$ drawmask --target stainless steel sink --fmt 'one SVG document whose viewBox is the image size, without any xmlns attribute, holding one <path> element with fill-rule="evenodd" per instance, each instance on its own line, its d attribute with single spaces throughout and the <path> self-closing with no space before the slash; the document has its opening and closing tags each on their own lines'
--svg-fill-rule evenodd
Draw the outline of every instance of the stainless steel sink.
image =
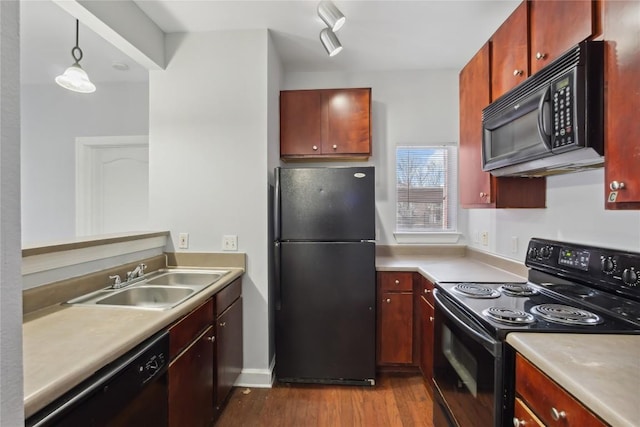
<svg viewBox="0 0 640 427">
<path fill-rule="evenodd" d="M 133 306 L 151 308 L 162 308 L 175 306 L 189 297 L 196 292 L 194 289 L 183 287 L 140 286 L 122 290 L 111 295 L 100 299 L 95 302 L 96 304 L 105 305 Z"/>
<path fill-rule="evenodd" d="M 178 269 L 162 269 L 148 274 L 142 279 L 118 289 L 107 288 L 67 301 L 68 305 L 119 306 L 149 309 L 169 309 L 189 299 L 210 285 L 215 283 L 229 272 L 225 270 L 200 270 Z"/>
</svg>

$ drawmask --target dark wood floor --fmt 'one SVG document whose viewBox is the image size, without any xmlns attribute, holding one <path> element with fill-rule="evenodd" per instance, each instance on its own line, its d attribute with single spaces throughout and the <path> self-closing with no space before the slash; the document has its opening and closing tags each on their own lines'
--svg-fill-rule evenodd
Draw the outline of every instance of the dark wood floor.
<svg viewBox="0 0 640 427">
<path fill-rule="evenodd" d="M 284 426 L 318 426 L 343 427 L 364 426 L 425 426 L 432 427 L 432 402 L 420 375 L 406 374 L 378 374 L 376 387 L 313 385 L 292 385 L 276 384 L 272 389 L 250 388 L 235 388 L 215 427 L 244 426 Z"/>
</svg>

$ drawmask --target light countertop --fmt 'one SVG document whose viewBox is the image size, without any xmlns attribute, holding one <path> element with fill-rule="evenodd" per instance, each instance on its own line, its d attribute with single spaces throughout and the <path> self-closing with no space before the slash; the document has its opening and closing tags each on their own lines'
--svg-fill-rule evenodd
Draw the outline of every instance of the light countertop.
<svg viewBox="0 0 640 427">
<path fill-rule="evenodd" d="M 25 417 L 30 416 L 90 376 L 96 371 L 120 356 L 197 307 L 218 291 L 243 274 L 243 269 L 226 269 L 229 273 L 220 280 L 183 303 L 172 309 L 163 311 L 103 306 L 88 307 L 56 305 L 26 316 L 23 322 L 24 405 Z"/>
<path fill-rule="evenodd" d="M 563 334 L 549 333 L 509 333 L 506 341 L 525 357 L 584 405 L 612 426 L 637 426 L 640 421 L 640 335 Z"/>
</svg>

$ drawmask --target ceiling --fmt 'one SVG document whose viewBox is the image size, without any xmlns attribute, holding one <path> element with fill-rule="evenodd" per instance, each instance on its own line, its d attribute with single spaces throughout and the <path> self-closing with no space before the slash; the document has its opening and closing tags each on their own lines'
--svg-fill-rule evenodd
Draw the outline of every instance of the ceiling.
<svg viewBox="0 0 640 427">
<path fill-rule="evenodd" d="M 275 48 L 282 61 L 285 71 L 354 71 L 461 68 L 519 4 L 521 0 L 454 0 L 372 1 L 334 0 L 335 4 L 348 19 L 337 35 L 345 49 L 337 56 L 329 58 L 319 42 L 319 33 L 325 26 L 316 14 L 317 0 L 276 1 L 168 0 L 133 0 L 165 33 L 263 29 L 271 30 Z M 74 62 L 70 52 L 75 43 L 75 19 L 49 0 L 21 0 L 21 74 L 24 83 L 49 82 Z M 80 63 L 94 81 L 138 81 L 147 79 L 147 71 L 80 23 L 80 45 L 85 55 Z M 118 71 L 111 66 L 115 62 L 128 63 L 129 71 Z"/>
</svg>

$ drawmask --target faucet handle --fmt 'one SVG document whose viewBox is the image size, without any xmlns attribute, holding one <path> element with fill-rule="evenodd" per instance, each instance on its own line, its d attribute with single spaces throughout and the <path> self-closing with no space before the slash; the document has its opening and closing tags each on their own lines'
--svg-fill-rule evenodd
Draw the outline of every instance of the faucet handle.
<svg viewBox="0 0 640 427">
<path fill-rule="evenodd" d="M 147 265 L 143 263 L 139 264 L 139 271 L 138 276 L 141 277 L 144 275 L 144 271 L 147 267 Z"/>
<path fill-rule="evenodd" d="M 114 280 L 113 286 L 117 286 L 121 284 L 121 280 L 120 275 L 116 274 L 117 275 L 111 275 L 110 274 L 109 279 Z"/>
</svg>

